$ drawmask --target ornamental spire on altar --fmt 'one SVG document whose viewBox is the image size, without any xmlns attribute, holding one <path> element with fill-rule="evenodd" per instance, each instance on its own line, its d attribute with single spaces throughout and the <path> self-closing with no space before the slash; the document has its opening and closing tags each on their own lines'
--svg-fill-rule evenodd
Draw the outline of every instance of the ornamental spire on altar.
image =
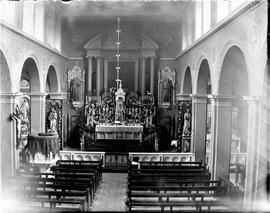
<svg viewBox="0 0 270 213">
<path fill-rule="evenodd" d="M 116 53 L 117 63 L 116 69 L 117 75 L 115 76 L 117 76 L 116 80 L 117 84 L 116 89 L 118 90 L 121 83 L 121 81 L 119 77 L 120 65 L 120 31 L 121 33 L 120 26 L 120 22 L 121 18 L 118 17 L 117 19 L 118 25 L 118 27 L 116 31 L 117 33 L 117 43 L 116 41 L 117 49 L 117 55 Z"/>
<path fill-rule="evenodd" d="M 120 65 L 120 31 L 121 33 L 120 26 L 120 18 L 117 18 L 118 23 L 118 27 L 116 31 L 117 33 L 117 43 L 116 41 L 117 49 L 117 55 L 116 53 L 117 60 L 117 66 L 116 68 L 117 76 L 116 80 L 117 84 L 117 90 L 115 94 L 115 124 L 122 124 L 124 120 L 124 114 L 125 108 L 124 104 L 125 98 L 125 93 L 123 89 L 122 88 L 122 81 L 119 77 Z"/>
</svg>

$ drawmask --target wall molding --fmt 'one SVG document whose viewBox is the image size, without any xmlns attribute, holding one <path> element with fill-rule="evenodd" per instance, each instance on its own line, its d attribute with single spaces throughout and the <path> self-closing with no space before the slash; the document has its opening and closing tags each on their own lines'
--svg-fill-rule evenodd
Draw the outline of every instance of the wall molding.
<svg viewBox="0 0 270 213">
<path fill-rule="evenodd" d="M 222 21 L 215 27 L 209 31 L 192 44 L 185 49 L 177 55 L 174 59 L 175 60 L 179 59 L 181 57 L 189 52 L 193 49 L 212 37 L 212 36 L 218 32 L 223 30 L 226 27 L 231 24 L 235 21 L 240 18 L 247 13 L 250 12 L 257 7 L 264 3 L 266 1 L 260 0 L 257 0 L 250 2 L 229 15 L 229 16 Z"/>
<path fill-rule="evenodd" d="M 0 26 L 9 31 L 31 42 L 32 42 L 37 45 L 43 48 L 44 48 L 49 51 L 56 55 L 61 57 L 67 60 L 69 60 L 69 58 L 56 50 L 57 49 L 54 49 L 44 43 L 40 41 L 39 41 L 33 37 L 22 31 L 7 23 L 2 20 L 0 20 Z"/>
</svg>

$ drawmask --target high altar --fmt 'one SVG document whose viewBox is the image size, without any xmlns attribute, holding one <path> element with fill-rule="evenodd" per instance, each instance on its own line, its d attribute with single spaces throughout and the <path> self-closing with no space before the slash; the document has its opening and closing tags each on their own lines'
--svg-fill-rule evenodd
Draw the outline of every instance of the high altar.
<svg viewBox="0 0 270 213">
<path fill-rule="evenodd" d="M 88 131 L 88 138 L 93 144 L 98 140 L 120 140 L 139 141 L 142 145 L 143 139 L 147 139 L 147 132 L 154 132 L 155 126 L 155 121 L 156 109 L 154 103 L 154 97 L 149 93 L 143 97 L 139 97 L 136 92 L 130 92 L 126 98 L 125 93 L 120 84 L 119 88 L 115 93 L 112 89 L 103 93 L 101 101 L 93 101 L 87 104 L 85 108 L 86 122 L 86 128 Z"/>
<path fill-rule="evenodd" d="M 122 80 L 120 80 L 120 43 L 119 36 L 121 31 L 120 28 L 120 18 L 117 18 L 118 23 L 117 36 L 117 43 L 116 41 L 117 51 L 116 55 L 117 63 L 115 68 L 116 70 L 116 88 L 112 88 L 108 90 L 105 86 L 105 91 L 100 98 L 95 100 L 90 97 L 86 99 L 88 102 L 85 107 L 86 126 L 88 137 L 91 142 L 99 140 L 127 140 L 143 142 L 143 137 L 147 138 L 144 132 L 155 127 L 155 114 L 154 99 L 153 95 L 148 91 L 146 95 L 142 92 L 142 97 L 139 97 L 137 92 L 128 91 L 126 87 L 122 89 Z M 99 95 L 99 84 L 97 84 L 97 98 Z M 91 50 L 87 50 L 87 54 L 90 54 Z M 144 91 L 143 87 L 141 91 Z M 153 82 L 153 74 L 152 77 Z"/>
</svg>

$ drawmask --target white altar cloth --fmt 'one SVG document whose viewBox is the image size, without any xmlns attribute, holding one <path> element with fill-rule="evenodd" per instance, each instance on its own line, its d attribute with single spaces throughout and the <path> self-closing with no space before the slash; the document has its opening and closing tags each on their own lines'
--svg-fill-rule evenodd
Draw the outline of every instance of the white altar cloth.
<svg viewBox="0 0 270 213">
<path fill-rule="evenodd" d="M 96 139 L 105 139 L 124 140 L 140 140 L 142 143 L 143 133 L 143 126 L 140 125 L 136 126 L 116 125 L 96 125 L 95 129 L 96 135 Z"/>
</svg>

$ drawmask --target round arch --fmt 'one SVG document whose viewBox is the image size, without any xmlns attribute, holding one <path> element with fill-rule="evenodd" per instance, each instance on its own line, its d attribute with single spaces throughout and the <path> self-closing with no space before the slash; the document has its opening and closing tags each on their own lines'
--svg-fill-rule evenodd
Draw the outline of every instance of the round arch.
<svg viewBox="0 0 270 213">
<path fill-rule="evenodd" d="M 0 92 L 3 93 L 10 93 L 11 91 L 12 86 L 11 83 L 10 70 L 8 65 L 7 60 L 2 50 L 0 49 L 0 72 L 1 79 Z"/>
<path fill-rule="evenodd" d="M 196 93 L 199 94 L 211 94 L 212 92 L 211 78 L 209 64 L 207 59 L 203 59 L 200 64 L 200 65 L 198 73 L 197 82 Z"/>
<path fill-rule="evenodd" d="M 218 108 L 217 113 L 220 119 L 216 124 L 216 128 L 215 131 L 221 134 L 217 133 L 218 146 L 223 147 L 215 154 L 218 156 L 222 156 L 227 159 L 217 165 L 218 175 L 223 172 L 218 168 L 230 168 L 229 164 L 235 163 L 233 157 L 234 153 L 247 153 L 248 135 L 248 105 L 246 101 L 244 101 L 244 96 L 248 96 L 250 93 L 249 80 L 246 57 L 245 58 L 244 53 L 240 47 L 236 45 L 232 45 L 228 48 L 221 63 L 218 83 L 217 88 L 217 92 L 221 104 L 226 103 L 226 107 L 222 108 L 223 107 Z M 227 178 L 231 177 L 231 170 L 226 170 L 223 174 Z M 230 179 L 235 183 L 240 180 Z M 228 99 L 224 98 L 226 97 L 231 97 Z"/>
<path fill-rule="evenodd" d="M 51 93 L 57 93 L 58 91 L 59 86 L 58 85 L 58 79 L 56 71 L 54 66 L 52 65 L 50 65 L 47 73 L 46 82 L 46 92 Z"/>
<path fill-rule="evenodd" d="M 242 51 L 238 46 L 234 45 L 228 49 L 222 62 L 220 74 L 219 78 L 218 91 L 218 95 L 229 96 L 244 96 L 249 95 L 249 85 L 248 72 L 246 62 L 244 55 Z"/>
<path fill-rule="evenodd" d="M 40 92 L 40 80 L 38 68 L 36 62 L 33 58 L 29 57 L 24 62 L 21 74 L 21 80 L 24 80 L 22 79 L 29 81 L 30 87 L 29 93 L 30 92 Z"/>
<path fill-rule="evenodd" d="M 192 80 L 190 67 L 188 66 L 185 71 L 183 83 L 182 92 L 184 94 L 191 94 L 192 92 Z"/>
</svg>

